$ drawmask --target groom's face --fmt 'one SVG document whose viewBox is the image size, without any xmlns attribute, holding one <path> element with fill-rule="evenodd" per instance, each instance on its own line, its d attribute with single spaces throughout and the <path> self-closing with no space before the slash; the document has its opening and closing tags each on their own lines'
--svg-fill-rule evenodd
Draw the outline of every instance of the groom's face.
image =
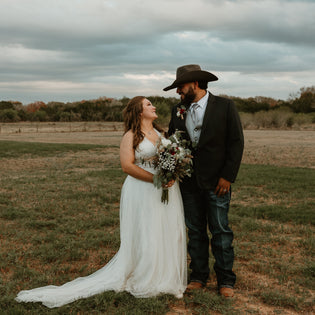
<svg viewBox="0 0 315 315">
<path fill-rule="evenodd" d="M 195 99 L 196 98 L 196 94 L 194 90 L 194 83 L 186 83 L 179 86 L 178 86 L 176 91 L 180 96 L 182 104 L 186 105 L 190 105 Z"/>
</svg>

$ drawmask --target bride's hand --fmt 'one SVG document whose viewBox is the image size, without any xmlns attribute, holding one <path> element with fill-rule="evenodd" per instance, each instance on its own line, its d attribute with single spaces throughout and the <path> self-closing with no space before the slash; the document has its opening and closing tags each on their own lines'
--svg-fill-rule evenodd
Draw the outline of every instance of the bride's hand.
<svg viewBox="0 0 315 315">
<path fill-rule="evenodd" d="M 172 180 L 167 183 L 168 184 L 163 185 L 164 188 L 168 188 L 173 186 L 175 182 L 175 180 Z"/>
</svg>

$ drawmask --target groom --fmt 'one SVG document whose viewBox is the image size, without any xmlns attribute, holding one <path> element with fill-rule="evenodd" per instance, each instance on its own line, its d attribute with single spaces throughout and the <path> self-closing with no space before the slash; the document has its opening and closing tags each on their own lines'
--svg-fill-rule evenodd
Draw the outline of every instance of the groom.
<svg viewBox="0 0 315 315">
<path fill-rule="evenodd" d="M 241 122 L 233 101 L 228 99 L 212 95 L 207 89 L 208 82 L 219 80 L 216 76 L 209 72 L 201 70 L 200 65 L 185 65 L 177 69 L 176 80 L 169 86 L 163 89 L 167 91 L 176 88 L 176 92 L 180 95 L 181 103 L 173 108 L 168 134 L 172 134 L 177 130 L 183 131 L 183 135 L 193 143 L 194 168 L 193 176 L 184 180 L 180 185 L 184 206 L 185 220 L 188 231 L 188 251 L 191 258 L 190 268 L 191 268 L 190 282 L 187 286 L 187 290 L 199 289 L 205 286 L 209 275 L 209 240 L 207 230 L 208 226 L 211 233 L 211 248 L 215 259 L 214 268 L 216 274 L 219 293 L 225 297 L 233 297 L 234 293 L 233 289 L 236 277 L 233 271 L 234 251 L 232 245 L 233 233 L 228 224 L 228 213 L 231 195 L 231 184 L 235 181 L 241 162 L 244 144 Z"/>
</svg>

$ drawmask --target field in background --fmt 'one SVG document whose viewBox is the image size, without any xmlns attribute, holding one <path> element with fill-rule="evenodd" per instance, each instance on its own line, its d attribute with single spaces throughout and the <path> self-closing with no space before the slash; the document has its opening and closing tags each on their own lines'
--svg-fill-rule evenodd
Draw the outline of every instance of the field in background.
<svg viewBox="0 0 315 315">
<path fill-rule="evenodd" d="M 245 140 L 245 150 L 243 159 L 243 163 L 276 165 L 281 166 L 304 167 L 315 168 L 315 127 L 303 130 L 289 130 L 273 129 L 259 130 L 244 130 Z M 0 140 L 36 142 L 57 143 L 75 143 L 88 144 L 111 145 L 119 145 L 123 131 L 123 124 L 119 122 L 85 122 L 67 123 L 63 122 L 53 123 L 20 123 L 0 124 Z"/>
<path fill-rule="evenodd" d="M 121 124 L 97 123 L 72 124 L 70 131 L 69 123 L 53 125 L 46 123 L 37 127 L 34 123 L 29 126 L 17 125 L 21 130 L 6 132 L 2 124 L 0 136 L 0 300 L 1 314 L 206 314 L 311 314 L 314 310 L 314 290 L 315 264 L 314 259 L 315 153 L 315 131 L 245 130 L 246 147 L 243 161 L 237 181 L 233 186 L 233 195 L 230 219 L 235 235 L 234 245 L 236 254 L 235 269 L 238 277 L 235 300 L 226 301 L 217 296 L 213 270 L 206 291 L 184 296 L 184 300 L 177 300 L 169 295 L 151 299 L 136 299 L 126 293 L 107 292 L 51 311 L 38 304 L 18 304 L 13 300 L 18 290 L 51 284 L 61 284 L 74 278 L 87 275 L 103 266 L 119 248 L 119 199 L 121 186 L 125 177 L 120 168 L 118 155 L 122 129 Z M 10 123 L 12 129 L 17 127 Z"/>
</svg>

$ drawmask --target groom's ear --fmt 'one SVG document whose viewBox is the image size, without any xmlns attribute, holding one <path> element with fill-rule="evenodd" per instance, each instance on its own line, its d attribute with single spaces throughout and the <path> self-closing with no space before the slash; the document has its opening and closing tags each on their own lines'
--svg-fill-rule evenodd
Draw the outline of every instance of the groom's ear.
<svg viewBox="0 0 315 315">
<path fill-rule="evenodd" d="M 193 84 L 195 90 L 198 89 L 200 89 L 199 82 L 198 81 L 194 81 Z"/>
</svg>

